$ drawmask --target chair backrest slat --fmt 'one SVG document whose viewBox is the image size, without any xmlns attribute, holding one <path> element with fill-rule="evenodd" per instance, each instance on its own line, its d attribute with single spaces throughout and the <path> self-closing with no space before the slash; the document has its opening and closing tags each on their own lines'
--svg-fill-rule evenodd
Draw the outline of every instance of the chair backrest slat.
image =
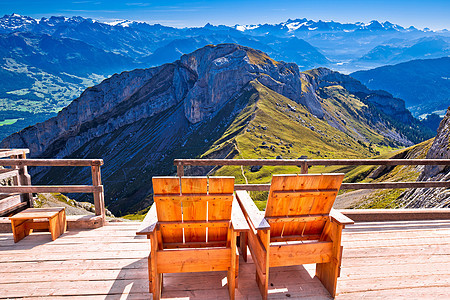
<svg viewBox="0 0 450 300">
<path fill-rule="evenodd" d="M 158 221 L 182 221 L 181 199 L 175 200 L 165 197 L 154 197 L 154 201 L 156 206 Z M 153 190 L 155 195 L 157 194 L 166 196 L 175 195 L 180 195 L 180 180 L 176 177 L 153 177 Z M 164 242 L 171 243 L 183 243 L 183 229 L 168 229 L 162 228 L 161 232 Z"/>
<path fill-rule="evenodd" d="M 265 215 L 270 221 L 270 217 L 283 217 L 309 215 L 321 215 L 328 216 L 338 192 L 344 176 L 344 174 L 300 174 L 296 175 L 273 175 Z M 271 237 L 297 235 L 313 235 L 321 233 L 326 222 L 322 219 L 305 222 L 296 221 L 271 223 Z"/>
<path fill-rule="evenodd" d="M 208 220 L 230 220 L 231 218 L 232 204 L 233 198 L 232 194 L 234 190 L 234 177 L 209 177 L 209 194 L 227 194 L 229 195 L 222 199 L 213 199 L 208 202 Z M 208 228 L 208 241 L 222 241 L 227 238 L 227 233 L 228 229 L 224 228 Z"/>
<path fill-rule="evenodd" d="M 207 213 L 207 201 L 202 200 L 200 195 L 195 197 L 190 197 L 189 201 L 182 200 L 183 214 L 183 221 L 190 221 L 199 220 L 206 221 Z M 182 194 L 207 194 L 207 177 L 181 177 L 181 186 Z M 185 238 L 185 242 L 206 242 L 206 228 L 185 228 L 184 231 Z"/>
</svg>

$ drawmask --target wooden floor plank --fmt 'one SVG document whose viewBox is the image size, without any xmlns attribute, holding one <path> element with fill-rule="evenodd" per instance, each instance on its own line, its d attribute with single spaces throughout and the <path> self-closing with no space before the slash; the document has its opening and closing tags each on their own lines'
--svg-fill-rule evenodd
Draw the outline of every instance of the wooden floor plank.
<svg viewBox="0 0 450 300">
<path fill-rule="evenodd" d="M 423 254 L 419 256 L 413 256 L 409 255 L 405 256 L 387 257 L 384 257 L 381 259 L 375 256 L 371 257 L 347 257 L 344 249 L 342 264 L 343 266 L 347 267 L 362 266 L 366 266 L 370 267 L 374 266 L 393 267 L 398 265 L 411 264 L 433 263 L 450 262 L 450 254 L 445 255 Z"/>
<path fill-rule="evenodd" d="M 343 300 L 366 299 L 432 299 L 448 299 L 449 291 L 448 287 L 416 287 L 414 288 L 408 287 L 404 288 L 400 288 L 388 291 L 384 290 L 371 291 L 355 292 L 340 292 L 336 299 Z"/>
<path fill-rule="evenodd" d="M 39 271 L 31 272 L 15 272 L 6 276 L 0 277 L 0 284 L 11 284 L 21 282 L 28 284 L 38 282 L 82 281 L 87 279 L 92 280 L 111 280 L 120 279 L 118 280 L 144 279 L 148 279 L 148 273 L 146 268 L 142 268 L 138 269 L 134 269 L 132 273 L 128 269 L 122 272 L 122 269 L 112 270 L 98 270 L 72 269 L 69 273 L 65 270 L 54 270 L 51 272 L 43 272 Z"/>
<path fill-rule="evenodd" d="M 438 245 L 448 245 L 450 242 L 447 237 L 440 237 L 424 239 L 395 239 L 383 241 L 384 242 L 378 241 L 367 241 L 347 242 L 343 242 L 343 246 L 346 248 L 357 249 L 361 249 L 363 250 L 368 248 L 389 247 L 407 247 L 411 245 L 419 246 Z"/>
<path fill-rule="evenodd" d="M 20 254 L 22 253 L 16 254 L 12 253 L 0 254 L 0 261 L 49 261 L 60 260 L 83 259 L 87 259 L 91 260 L 95 259 L 134 258 L 142 258 L 148 256 L 148 250 L 140 250 L 138 251 L 113 251 L 91 252 L 78 252 L 56 253 L 47 253 L 50 255 L 43 255 L 38 253 Z"/>
<path fill-rule="evenodd" d="M 137 259 L 121 258 L 119 259 L 103 259 L 93 260 L 89 259 L 79 260 L 76 259 L 70 260 L 42 261 L 26 262 L 0 262 L 0 273 L 27 272 L 45 272 L 59 270 L 95 270 L 99 271 L 106 270 L 116 270 L 125 269 L 123 270 L 134 269 L 147 268 L 147 258 Z"/>
<path fill-rule="evenodd" d="M 349 248 L 345 250 L 345 255 L 348 257 L 377 257 L 381 259 L 381 257 L 385 257 L 414 255 L 427 254 L 440 255 L 444 255 L 449 254 L 450 244 L 450 240 L 449 243 L 437 245 L 410 245 L 399 247 L 381 246 L 370 248 Z"/>
<path fill-rule="evenodd" d="M 28 296 L 39 297 L 51 295 L 54 296 L 89 295 L 96 295 L 100 291 L 102 291 L 112 295 L 115 294 L 120 294 L 124 292 L 131 293 L 141 293 L 146 290 L 148 290 L 148 282 L 146 279 L 134 280 L 122 280 L 86 281 L 78 281 L 74 282 L 70 281 L 52 281 L 51 284 L 44 284 L 41 282 L 33 282 L 25 284 L 23 283 L 3 284 L 0 286 L 2 289 L 1 297 L 4 298 L 21 297 L 25 295 Z"/>
<path fill-rule="evenodd" d="M 341 290 L 349 292 L 359 292 L 381 290 L 394 290 L 400 288 L 404 289 L 409 287 L 413 288 L 422 287 L 450 287 L 450 275 L 445 276 L 432 274 L 434 275 L 418 275 L 400 276 L 396 277 L 392 276 L 381 277 L 374 280 L 367 280 L 367 278 L 351 280 L 340 280 L 339 285 Z"/>
<path fill-rule="evenodd" d="M 44 251 L 47 253 L 67 253 L 67 250 L 73 248 L 80 252 L 87 252 L 110 251 L 127 251 L 146 250 L 150 250 L 150 246 L 147 241 L 141 242 L 142 241 L 131 243 L 122 243 L 114 241 L 108 243 L 93 243 L 72 244 L 56 243 L 50 242 L 47 244 L 33 247 L 34 251 Z M 10 251 L 13 251 L 17 255 L 23 254 L 28 255 L 30 250 L 30 244 L 18 244 L 0 248 L 0 257 Z"/>
<path fill-rule="evenodd" d="M 371 232 L 368 228 L 368 231 L 355 232 L 347 231 L 347 229 L 343 229 L 346 234 L 343 237 L 343 241 L 362 240 L 369 240 L 372 238 L 379 240 L 394 238 L 410 238 L 419 237 L 438 236 L 447 235 L 450 230 L 446 229 L 437 229 L 423 230 L 401 231 L 375 232 Z"/>
<path fill-rule="evenodd" d="M 341 276 L 340 280 L 351 279 L 366 279 L 381 278 L 389 276 L 391 277 L 408 276 L 412 274 L 417 275 L 427 275 L 432 274 L 450 276 L 450 261 L 448 262 L 424 263 L 418 263 L 396 264 L 390 267 L 385 265 L 381 266 L 370 266 L 370 272 L 367 272 L 367 266 L 356 266 L 352 267 L 346 265 L 341 271 Z"/>
</svg>

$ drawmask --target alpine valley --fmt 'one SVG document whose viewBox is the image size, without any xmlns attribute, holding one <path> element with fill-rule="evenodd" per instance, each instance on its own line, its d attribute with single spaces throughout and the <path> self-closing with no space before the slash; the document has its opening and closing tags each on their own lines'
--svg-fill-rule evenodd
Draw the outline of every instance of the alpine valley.
<svg viewBox="0 0 450 300">
<path fill-rule="evenodd" d="M 173 158 L 298 158 L 305 155 L 311 158 L 363 158 L 375 156 L 388 149 L 413 145 L 435 136 L 434 132 L 422 125 L 405 107 L 405 102 L 382 90 L 371 90 L 350 76 L 324 68 L 317 68 L 302 72 L 297 64 L 277 61 L 264 52 L 233 43 L 205 46 L 172 62 L 155 67 L 119 73 L 86 90 L 53 118 L 29 127 L 4 139 L 0 144 L 0 148 L 29 148 L 32 157 L 55 158 L 103 158 L 105 163 L 102 169 L 102 177 L 105 187 L 105 199 L 109 210 L 118 215 L 135 212 L 148 206 L 152 202 L 151 176 L 174 174 Z M 53 169 L 33 169 L 33 182 L 51 184 L 90 183 L 90 171 L 80 168 L 67 170 Z M 267 181 L 272 173 L 286 170 L 265 167 L 257 168 L 188 169 L 187 174 L 212 173 L 234 175 L 239 183 L 246 179 L 255 182 Z M 286 171 L 299 172 L 299 168 L 291 167 Z M 221 28 L 209 29 L 212 33 Z M 81 197 L 76 200 L 87 200 Z"/>
</svg>

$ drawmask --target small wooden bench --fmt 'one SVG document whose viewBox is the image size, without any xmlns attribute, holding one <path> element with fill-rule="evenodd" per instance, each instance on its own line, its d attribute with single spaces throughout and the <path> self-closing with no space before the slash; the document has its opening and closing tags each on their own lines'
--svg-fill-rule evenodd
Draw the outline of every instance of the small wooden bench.
<svg viewBox="0 0 450 300">
<path fill-rule="evenodd" d="M 67 226 L 65 209 L 61 207 L 53 207 L 51 208 L 29 208 L 11 217 L 10 217 L 14 239 L 15 244 L 19 241 L 30 234 L 34 229 L 47 230 L 51 233 L 52 240 L 54 240 L 66 231 Z"/>
</svg>

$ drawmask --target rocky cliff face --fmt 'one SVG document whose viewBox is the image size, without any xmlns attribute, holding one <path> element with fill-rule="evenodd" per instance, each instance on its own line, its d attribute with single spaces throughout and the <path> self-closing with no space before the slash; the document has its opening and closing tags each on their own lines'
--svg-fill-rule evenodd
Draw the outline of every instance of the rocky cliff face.
<svg viewBox="0 0 450 300">
<path fill-rule="evenodd" d="M 413 143 L 407 136 L 408 131 L 385 119 L 385 113 L 370 105 L 356 91 L 370 93 L 365 87 L 338 73 L 323 68 L 301 73 L 295 64 L 275 61 L 262 52 L 234 44 L 222 44 L 217 46 L 207 46 L 182 57 L 178 61 L 153 68 L 116 74 L 96 86 L 89 88 L 54 118 L 27 128 L 4 139 L 0 145 L 4 148 L 29 148 L 33 157 L 103 158 L 105 162 L 103 169 L 103 178 L 107 205 L 114 214 L 120 214 L 141 208 L 151 202 L 151 176 L 173 173 L 173 158 L 187 158 L 200 156 L 220 139 L 231 139 L 232 135 L 225 134 L 236 121 L 248 123 L 258 112 L 239 120 L 242 110 L 264 96 L 275 100 L 267 102 L 276 106 L 276 110 L 267 110 L 273 115 L 277 110 L 288 116 L 285 122 L 292 122 L 299 128 L 304 136 L 314 135 L 319 145 L 326 145 L 327 153 L 343 153 L 344 147 L 351 147 L 368 156 L 372 150 L 366 143 L 405 145 Z M 72 169 L 68 171 L 39 169 L 34 171 L 33 181 L 49 184 L 90 183 L 90 174 L 85 170 Z M 218 156 L 228 156 L 230 151 L 218 151 Z M 245 124 L 240 124 L 234 134 L 238 134 Z M 380 104 L 393 99 L 386 96 L 385 100 L 379 99 Z M 261 123 L 259 129 L 272 124 Z M 296 128 L 292 135 L 301 134 Z M 260 133 L 259 138 L 268 139 L 264 135 Z"/>
<path fill-rule="evenodd" d="M 301 86 L 298 69 L 295 64 L 277 63 L 259 51 L 233 44 L 225 44 L 217 46 L 207 46 L 188 55 L 183 55 L 179 61 L 154 68 L 124 72 L 119 75 L 115 75 L 98 85 L 88 89 L 54 118 L 26 129 L 7 138 L 1 143 L 6 147 L 29 147 L 33 156 L 56 157 L 67 156 L 93 138 L 110 133 L 125 125 L 150 117 L 179 103 L 183 103 L 185 117 L 193 124 L 200 122 L 209 117 L 240 91 L 245 84 L 257 78 L 266 85 L 279 93 L 300 102 Z"/>
<path fill-rule="evenodd" d="M 191 70 L 196 76 L 197 80 L 187 94 L 184 100 L 184 104 L 186 115 L 190 122 L 195 123 L 200 122 L 212 114 L 227 101 L 241 90 L 243 86 L 253 79 L 257 79 L 262 83 L 279 93 L 298 102 L 300 98 L 301 84 L 298 67 L 294 64 L 276 62 L 260 51 L 232 44 L 224 44 L 216 47 L 210 46 L 199 49 L 191 54 L 181 56 L 180 64 Z"/>
<path fill-rule="evenodd" d="M 413 189 L 404 193 L 400 198 L 403 203 L 405 208 L 450 208 L 450 190 L 445 188 L 431 188 L 429 189 Z M 449 107 L 446 115 L 440 124 L 437 135 L 426 157 L 428 159 L 450 159 L 450 109 Z M 447 166 L 426 166 L 419 176 L 418 181 L 450 181 L 450 168 Z"/>
</svg>

